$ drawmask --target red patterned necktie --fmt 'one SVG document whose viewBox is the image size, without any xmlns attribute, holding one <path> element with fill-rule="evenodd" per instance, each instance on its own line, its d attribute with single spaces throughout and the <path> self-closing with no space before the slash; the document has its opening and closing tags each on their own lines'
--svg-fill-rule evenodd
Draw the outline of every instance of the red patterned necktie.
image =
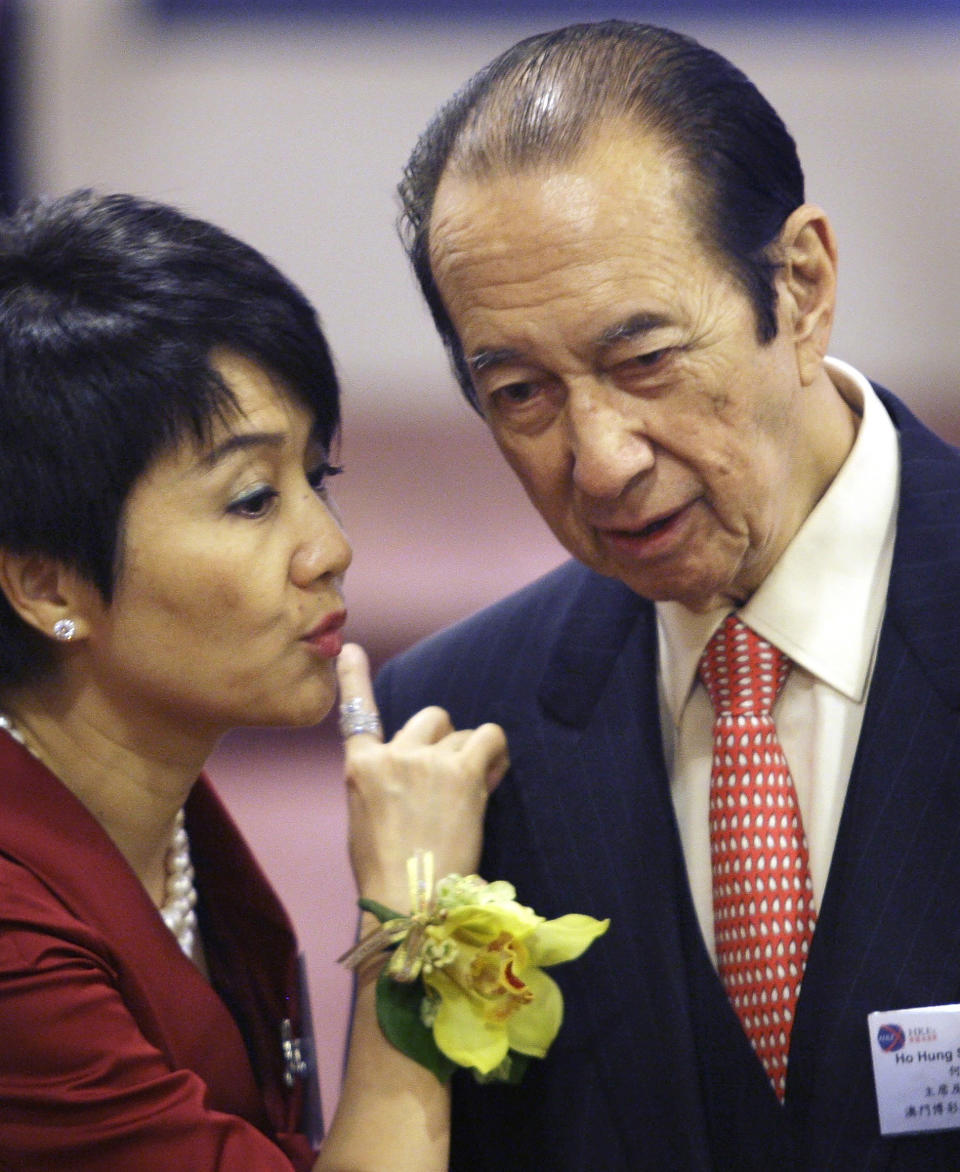
<svg viewBox="0 0 960 1172">
<path fill-rule="evenodd" d="M 790 660 L 731 613 L 709 642 L 698 668 L 713 704 L 715 715 L 710 801 L 710 820 L 714 921 L 718 971 L 729 997 L 780 1099 L 784 1099 L 790 1031 L 816 917 L 806 842 L 792 777 L 774 726 L 772 708 L 789 672 Z"/>
</svg>

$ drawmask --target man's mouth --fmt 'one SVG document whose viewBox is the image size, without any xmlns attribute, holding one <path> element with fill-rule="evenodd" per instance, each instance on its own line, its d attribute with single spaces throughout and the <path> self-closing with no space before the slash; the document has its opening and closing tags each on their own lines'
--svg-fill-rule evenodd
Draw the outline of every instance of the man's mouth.
<svg viewBox="0 0 960 1172">
<path fill-rule="evenodd" d="M 645 524 L 633 528 L 619 527 L 599 528 L 603 542 L 616 549 L 633 554 L 653 554 L 661 552 L 672 533 L 678 529 L 690 506 L 684 505 L 677 509 L 662 514 Z"/>
<path fill-rule="evenodd" d="M 671 513 L 655 520 L 642 527 L 639 531 L 637 535 L 642 538 L 650 536 L 668 527 L 678 514 L 679 510 L 677 512 Z"/>
</svg>

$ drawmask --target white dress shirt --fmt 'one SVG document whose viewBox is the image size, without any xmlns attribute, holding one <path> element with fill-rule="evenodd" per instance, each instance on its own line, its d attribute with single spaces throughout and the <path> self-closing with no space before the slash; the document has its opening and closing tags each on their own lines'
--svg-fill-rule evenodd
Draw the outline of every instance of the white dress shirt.
<svg viewBox="0 0 960 1172">
<path fill-rule="evenodd" d="M 854 445 L 831 485 L 802 525 L 772 571 L 739 612 L 744 622 L 788 655 L 794 663 L 773 715 L 795 785 L 808 844 L 815 903 L 820 908 L 859 735 L 883 615 L 893 550 L 899 489 L 899 449 L 895 427 L 866 379 L 849 365 L 827 358 L 829 376 L 860 420 Z M 657 603 L 660 704 L 667 764 L 691 890 L 705 943 L 715 961 L 709 826 L 709 793 L 712 753 L 713 710 L 708 694 L 697 676 L 697 665 L 709 639 L 730 609 L 695 615 L 677 603 Z"/>
</svg>

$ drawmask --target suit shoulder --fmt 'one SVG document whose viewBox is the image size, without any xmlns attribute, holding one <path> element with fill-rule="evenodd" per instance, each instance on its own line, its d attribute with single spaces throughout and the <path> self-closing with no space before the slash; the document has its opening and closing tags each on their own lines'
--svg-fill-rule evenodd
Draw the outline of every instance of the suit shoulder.
<svg viewBox="0 0 960 1172">
<path fill-rule="evenodd" d="M 510 645 L 520 632 L 535 631 L 540 639 L 548 639 L 552 628 L 551 617 L 556 621 L 571 595 L 583 589 L 596 575 L 578 563 L 570 561 L 549 572 L 544 576 L 477 612 L 425 638 L 393 659 L 388 666 L 392 670 L 404 672 L 415 666 L 419 670 L 431 662 L 459 656 L 474 648 L 495 645 Z"/>
<path fill-rule="evenodd" d="M 900 437 L 903 461 L 908 464 L 913 460 L 941 462 L 947 475 L 960 471 L 960 449 L 940 436 L 914 414 L 902 400 L 878 384 L 872 383 L 873 387 L 893 422 Z"/>
<path fill-rule="evenodd" d="M 428 703 L 448 703 L 451 695 L 477 694 L 485 689 L 486 680 L 498 690 L 503 686 L 505 674 L 521 674 L 531 680 L 538 676 L 575 608 L 594 612 L 630 593 L 620 582 L 602 577 L 575 561 L 569 561 L 536 581 L 471 616 L 427 638 L 391 660 L 379 673 L 376 690 L 382 710 L 387 711 L 399 696 L 399 709 L 411 711 Z"/>
</svg>

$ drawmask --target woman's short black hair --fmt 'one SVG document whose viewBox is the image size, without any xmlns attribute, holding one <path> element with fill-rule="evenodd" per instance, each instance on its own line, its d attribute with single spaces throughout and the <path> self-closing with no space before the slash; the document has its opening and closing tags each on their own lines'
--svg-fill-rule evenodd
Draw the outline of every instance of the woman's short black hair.
<svg viewBox="0 0 960 1172">
<path fill-rule="evenodd" d="M 0 546 L 15 552 L 40 552 L 76 569 L 110 602 L 117 572 L 122 512 L 131 488 L 157 456 L 188 434 L 204 440 L 213 421 L 235 409 L 232 395 L 210 362 L 215 349 L 233 350 L 264 367 L 312 411 L 317 438 L 329 451 L 339 428 L 339 391 L 332 359 L 313 308 L 303 294 L 260 253 L 216 227 L 169 206 L 126 194 L 101 194 L 84 189 L 61 198 L 32 201 L 0 221 Z M 21 620 L 0 595 L 0 684 L 17 683 L 50 664 L 50 642 Z"/>
<path fill-rule="evenodd" d="M 465 395 L 476 406 L 475 393 L 455 330 L 434 281 L 430 263 L 430 223 L 436 191 L 447 169 L 477 180 L 572 162 L 606 124 L 633 126 L 639 135 L 652 135 L 681 160 L 691 181 L 691 203 L 705 243 L 714 249 L 747 294 L 754 309 L 758 340 L 768 342 L 776 335 L 776 259 L 769 250 L 789 214 L 804 202 L 804 179 L 795 144 L 779 116 L 755 85 L 724 57 L 685 35 L 652 25 L 612 20 L 570 26 L 523 39 L 481 70 L 437 113 L 412 152 L 399 187 L 401 237 Z"/>
</svg>

